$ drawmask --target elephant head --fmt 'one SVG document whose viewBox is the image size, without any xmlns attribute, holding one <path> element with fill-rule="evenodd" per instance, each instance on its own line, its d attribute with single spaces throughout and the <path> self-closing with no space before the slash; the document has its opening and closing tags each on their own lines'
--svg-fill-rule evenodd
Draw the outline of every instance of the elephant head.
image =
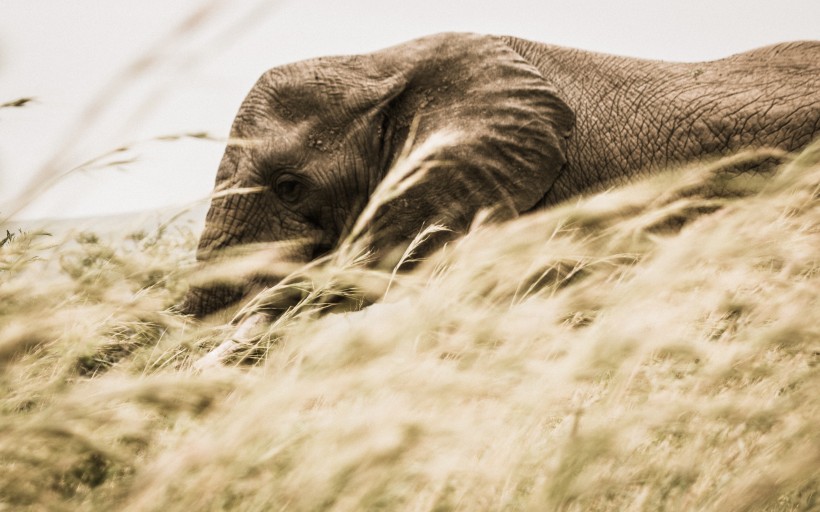
<svg viewBox="0 0 820 512">
<path fill-rule="evenodd" d="M 443 224 L 456 232 L 465 230 L 478 210 L 493 209 L 507 219 L 532 208 L 543 197 L 565 166 L 565 144 L 575 121 L 574 114 L 537 70 L 498 37 L 463 34 L 439 34 L 366 55 L 319 58 L 278 67 L 263 74 L 244 100 L 232 126 L 230 140 L 216 175 L 217 190 L 242 189 L 242 194 L 217 194 L 212 200 L 196 256 L 202 263 L 234 245 L 292 240 L 283 258 L 304 263 L 330 250 L 344 236 L 408 142 L 418 146 L 440 131 L 457 132 L 459 143 L 437 148 L 429 158 L 443 163 L 403 195 L 381 206 L 373 222 L 374 248 L 377 253 L 409 241 L 428 224 Z M 200 317 L 239 299 L 248 291 L 246 286 L 191 287 L 182 310 Z"/>
</svg>

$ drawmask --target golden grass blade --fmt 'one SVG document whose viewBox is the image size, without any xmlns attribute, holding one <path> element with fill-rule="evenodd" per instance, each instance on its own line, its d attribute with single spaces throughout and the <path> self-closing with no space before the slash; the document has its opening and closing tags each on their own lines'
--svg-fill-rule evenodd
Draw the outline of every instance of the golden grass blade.
<svg viewBox="0 0 820 512">
<path fill-rule="evenodd" d="M 741 183 L 711 163 L 697 175 L 662 175 L 500 224 L 478 222 L 470 233 L 401 275 L 360 265 L 365 252 L 329 257 L 305 269 L 283 268 L 281 284 L 261 292 L 226 325 L 197 324 L 166 309 L 185 293 L 197 237 L 178 226 L 164 230 L 148 242 L 130 232 L 35 235 L 23 229 L 0 244 L 0 506 L 13 510 L 270 510 L 726 510 L 777 511 L 812 510 L 817 503 L 820 399 L 818 291 L 820 287 L 820 160 L 816 149 L 786 160 L 778 172 Z M 410 262 L 434 227 L 419 235 L 400 261 Z M 296 298 L 287 308 L 276 306 L 283 298 Z"/>
</svg>

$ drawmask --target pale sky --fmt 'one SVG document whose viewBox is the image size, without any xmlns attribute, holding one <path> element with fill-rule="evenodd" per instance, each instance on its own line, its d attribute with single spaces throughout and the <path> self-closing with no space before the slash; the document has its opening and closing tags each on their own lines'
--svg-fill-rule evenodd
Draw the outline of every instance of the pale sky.
<svg viewBox="0 0 820 512">
<path fill-rule="evenodd" d="M 136 159 L 133 163 L 70 174 L 47 191 L 27 200 L 16 218 L 63 217 L 102 215 L 186 204 L 209 195 L 223 147 L 217 142 L 197 140 L 150 142 L 157 137 L 190 132 L 205 132 L 225 138 L 236 109 L 257 77 L 269 67 L 315 56 L 367 52 L 427 34 L 444 31 L 465 31 L 515 35 L 544 42 L 617 54 L 668 60 L 707 60 L 786 40 L 820 39 L 820 0 L 636 0 L 619 2 L 608 0 L 495 0 L 491 1 L 403 0 L 145 0 L 127 2 L 107 0 L 0 0 L 0 103 L 31 96 L 37 101 L 21 109 L 0 109 L 0 219 L 15 210 L 15 200 L 32 180 L 41 185 L 44 165 L 62 173 L 121 146 L 131 146 L 130 151 L 114 154 L 108 161 Z M 179 25 L 204 6 L 208 7 L 182 31 Z"/>
</svg>

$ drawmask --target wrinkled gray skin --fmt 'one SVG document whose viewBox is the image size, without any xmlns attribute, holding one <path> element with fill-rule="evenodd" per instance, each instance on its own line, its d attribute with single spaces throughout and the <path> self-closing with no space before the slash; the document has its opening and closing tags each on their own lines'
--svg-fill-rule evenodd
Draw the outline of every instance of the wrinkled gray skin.
<svg viewBox="0 0 820 512">
<path fill-rule="evenodd" d="M 801 42 L 776 45 L 705 63 L 670 63 L 618 57 L 546 45 L 516 38 L 465 34 L 438 34 L 366 55 L 319 58 L 271 69 L 258 80 L 244 101 L 233 123 L 231 137 L 253 143 L 228 145 L 216 176 L 216 186 L 263 187 L 261 192 L 213 199 L 196 256 L 205 263 L 223 250 L 240 244 L 301 239 L 288 258 L 306 262 L 331 249 L 345 234 L 405 144 L 412 119 L 418 118 L 415 146 L 442 129 L 461 133 L 460 143 L 440 149 L 434 156 L 450 164 L 430 173 L 424 181 L 380 210 L 375 223 L 377 252 L 405 243 L 426 225 L 440 222 L 458 231 L 465 229 L 478 210 L 494 206 L 500 218 L 507 218 L 606 186 L 614 181 L 690 160 L 764 145 L 793 151 L 806 145 L 820 133 L 820 42 Z M 241 299 L 249 287 L 191 288 L 183 306 L 183 311 L 200 317 Z"/>
</svg>

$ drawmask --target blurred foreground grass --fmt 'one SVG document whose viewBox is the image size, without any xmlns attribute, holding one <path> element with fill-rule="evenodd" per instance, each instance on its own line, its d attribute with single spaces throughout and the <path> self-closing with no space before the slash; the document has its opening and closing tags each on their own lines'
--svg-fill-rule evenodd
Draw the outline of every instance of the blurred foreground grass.
<svg viewBox="0 0 820 512">
<path fill-rule="evenodd" d="M 252 361 L 196 374 L 189 365 L 225 337 L 226 327 L 195 324 L 166 308 L 180 300 L 189 280 L 196 234 L 175 228 L 105 237 L 86 232 L 58 238 L 31 232 L 8 236 L 0 250 L 0 510 L 524 510 L 818 510 L 820 477 L 820 151 L 817 144 L 770 176 L 733 173 L 738 158 L 656 177 L 498 226 L 482 226 L 408 273 L 396 275 L 350 263 L 315 268 L 303 303 L 271 326 L 253 345 Z M 359 297 L 383 294 L 390 282 L 386 298 L 361 312 L 318 313 L 340 295 Z"/>
</svg>

